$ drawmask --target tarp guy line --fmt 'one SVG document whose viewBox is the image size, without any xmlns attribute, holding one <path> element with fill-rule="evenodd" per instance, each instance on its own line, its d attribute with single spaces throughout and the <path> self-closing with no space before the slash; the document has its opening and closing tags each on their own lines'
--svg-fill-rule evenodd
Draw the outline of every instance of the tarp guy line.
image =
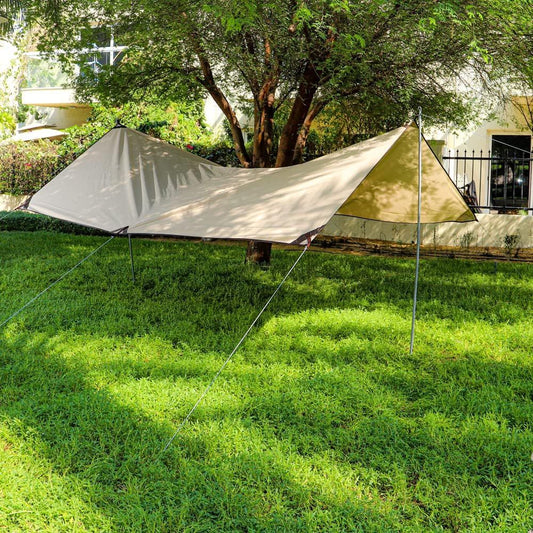
<svg viewBox="0 0 533 533">
<path fill-rule="evenodd" d="M 115 234 L 106 241 L 95 249 L 84 258 L 53 282 L 46 288 L 30 300 L 19 309 L 0 324 L 0 328 L 1 328 L 14 318 L 35 301 L 41 296 L 49 290 L 77 268 L 92 256 L 98 252 L 102 248 L 115 238 Z"/>
<path fill-rule="evenodd" d="M 1 218 L 0 216 L 0 221 L 4 220 L 6 218 L 23 207 L 24 206 L 25 206 L 28 200 L 25 200 L 14 209 L 9 211 L 4 215 Z"/>
<path fill-rule="evenodd" d="M 517 147 L 498 140 L 493 138 L 492 137 L 492 142 L 494 142 L 507 147 L 512 148 L 515 150 L 520 151 L 527 154 L 531 157 L 531 156 L 533 153 L 533 152 L 526 150 Z"/>
<path fill-rule="evenodd" d="M 161 453 L 162 454 L 166 451 L 194 412 L 202 400 L 207 394 L 219 376 L 237 351 L 270 303 L 274 298 L 291 273 L 310 246 L 310 240 L 308 243 L 271 296 L 267 301 L 261 310 L 240 340 L 230 354 L 196 402 L 186 416 L 182 421 L 173 435 L 167 443 Z"/>
</svg>

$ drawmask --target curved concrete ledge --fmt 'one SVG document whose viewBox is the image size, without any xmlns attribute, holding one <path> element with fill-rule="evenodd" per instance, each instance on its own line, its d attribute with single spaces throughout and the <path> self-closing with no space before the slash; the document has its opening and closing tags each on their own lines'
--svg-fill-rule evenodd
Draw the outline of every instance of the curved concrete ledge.
<svg viewBox="0 0 533 533">
<path fill-rule="evenodd" d="M 6 194 L 0 194 L 0 211 L 10 211 L 14 210 L 28 198 L 29 198 L 29 195 L 25 195 L 17 196 Z"/>
</svg>

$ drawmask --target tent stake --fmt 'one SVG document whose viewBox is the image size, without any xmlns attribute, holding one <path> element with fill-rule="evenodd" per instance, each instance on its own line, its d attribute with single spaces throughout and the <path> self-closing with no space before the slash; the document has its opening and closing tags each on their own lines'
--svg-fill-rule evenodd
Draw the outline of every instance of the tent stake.
<svg viewBox="0 0 533 533">
<path fill-rule="evenodd" d="M 132 241 L 131 236 L 132 235 L 128 234 L 128 239 L 130 258 L 131 264 L 132 282 L 135 283 L 135 277 L 134 260 L 133 256 Z"/>
<path fill-rule="evenodd" d="M 419 106 L 418 113 L 419 142 L 418 153 L 418 201 L 417 224 L 416 262 L 415 273 L 415 279 L 413 305 L 410 346 L 410 355 L 412 355 L 414 349 L 415 329 L 418 288 L 420 259 L 421 229 L 421 211 L 422 189 L 422 108 Z"/>
</svg>

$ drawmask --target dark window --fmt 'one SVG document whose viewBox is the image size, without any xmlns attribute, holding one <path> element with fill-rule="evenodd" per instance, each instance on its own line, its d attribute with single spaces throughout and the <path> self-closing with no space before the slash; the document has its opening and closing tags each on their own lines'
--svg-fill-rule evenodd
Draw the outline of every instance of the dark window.
<svg viewBox="0 0 533 533">
<path fill-rule="evenodd" d="M 82 38 L 88 45 L 90 51 L 86 56 L 84 63 L 90 67 L 95 72 L 99 72 L 102 67 L 117 64 L 122 60 L 122 54 L 124 47 L 117 46 L 116 39 L 110 28 L 99 27 L 93 28 L 86 28 L 81 31 Z"/>
<path fill-rule="evenodd" d="M 531 136 L 525 135 L 493 135 L 492 140 L 491 183 L 491 204 L 496 207 L 528 208 L 530 182 L 531 156 Z"/>
</svg>

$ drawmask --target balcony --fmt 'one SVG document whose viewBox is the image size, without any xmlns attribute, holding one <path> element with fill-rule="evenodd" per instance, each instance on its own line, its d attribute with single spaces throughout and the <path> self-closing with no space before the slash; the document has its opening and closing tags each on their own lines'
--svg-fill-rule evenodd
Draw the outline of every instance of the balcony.
<svg viewBox="0 0 533 533">
<path fill-rule="evenodd" d="M 23 104 L 39 107 L 74 107 L 87 108 L 88 104 L 77 102 L 75 92 L 71 87 L 71 79 L 63 70 L 60 62 L 52 58 L 46 57 L 37 52 L 30 52 L 25 54 L 27 62 L 25 80 L 25 86 L 21 91 Z M 98 47 L 86 53 L 86 63 L 97 73 L 103 65 L 112 65 L 118 63 L 122 58 L 122 53 L 126 47 L 114 45 L 111 39 L 111 45 Z"/>
<path fill-rule="evenodd" d="M 86 107 L 86 104 L 81 104 L 75 100 L 75 92 L 70 86 L 70 82 L 69 78 L 63 71 L 59 62 L 43 57 L 37 53 L 27 53 L 26 60 L 25 87 L 21 89 L 22 104 L 40 107 Z"/>
<path fill-rule="evenodd" d="M 64 88 L 49 87 L 47 88 L 28 88 L 22 89 L 22 104 L 40 107 L 76 107 L 85 108 L 89 106 L 85 103 L 81 103 L 76 101 L 74 89 Z"/>
</svg>

